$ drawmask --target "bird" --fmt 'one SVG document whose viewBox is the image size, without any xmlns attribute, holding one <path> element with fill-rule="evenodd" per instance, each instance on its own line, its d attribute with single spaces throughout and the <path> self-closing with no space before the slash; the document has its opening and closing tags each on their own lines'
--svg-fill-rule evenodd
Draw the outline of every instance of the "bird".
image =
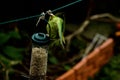
<svg viewBox="0 0 120 80">
<path fill-rule="evenodd" d="M 64 19 L 58 16 L 56 15 L 58 14 L 54 15 L 51 11 L 46 12 L 50 15 L 49 17 L 47 27 L 46 25 L 47 34 L 49 34 L 49 37 L 53 40 L 59 39 L 59 41 L 62 47 L 64 48 L 65 41 L 64 34 L 65 28 L 65 24 L 63 23 L 65 23 Z"/>
</svg>

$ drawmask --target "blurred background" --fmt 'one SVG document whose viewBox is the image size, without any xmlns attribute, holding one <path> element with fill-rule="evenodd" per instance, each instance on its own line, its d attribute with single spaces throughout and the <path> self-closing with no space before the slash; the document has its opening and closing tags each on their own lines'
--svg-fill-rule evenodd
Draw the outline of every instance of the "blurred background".
<svg viewBox="0 0 120 80">
<path fill-rule="evenodd" d="M 15 80 L 14 76 L 15 77 L 21 80 L 22 80 L 21 75 L 21 74 L 28 75 L 29 75 L 29 66 L 31 54 L 31 49 L 32 45 L 31 36 L 36 32 L 42 32 L 46 31 L 44 26 L 46 26 L 47 25 L 43 23 L 38 27 L 36 27 L 36 23 L 39 17 L 33 17 L 35 18 L 27 19 L 15 22 L 4 24 L 0 24 L 0 80 L 9 80 L 7 76 L 10 76 L 10 80 Z M 116 39 L 117 49 L 115 47 L 116 51 L 117 54 L 120 49 L 118 46 L 120 46 L 119 39 L 120 41 L 120 33 L 117 37 L 113 34 L 117 31 L 120 32 L 120 22 L 111 21 L 104 19 L 100 20 L 100 22 L 98 18 L 98 20 L 93 20 L 88 26 L 85 30 L 82 35 L 76 36 L 71 39 L 70 48 L 69 46 L 70 50 L 71 51 L 63 50 L 58 46 L 53 49 L 49 51 L 48 72 L 48 80 L 53 80 L 57 77 L 63 73 L 68 70 L 78 62 L 81 58 L 75 57 L 79 55 L 79 53 L 83 52 L 87 46 L 92 40 L 93 39 L 93 35 L 98 32 L 104 35 L 108 34 L 107 35 L 107 37 L 111 37 Z M 120 5 L 119 0 L 80 0 L 82 1 L 75 4 L 65 8 L 59 10 L 55 12 L 53 12 L 53 14 L 58 13 L 64 13 L 66 22 L 66 26 L 65 35 L 66 36 L 76 31 L 85 20 L 90 18 L 90 16 L 98 14 L 107 13 L 111 14 L 116 17 L 120 19 Z M 49 10 L 53 10 L 65 5 L 66 5 L 75 1 L 76 0 L 32 0 L 28 1 L 24 0 L 15 0 L 17 1 L 9 0 L 2 0 L 4 1 L 0 1 L 0 23 L 7 21 L 18 19 L 41 14 L 41 12 L 45 12 Z M 108 73 L 112 72 L 109 70 L 115 67 L 110 68 L 106 67 L 109 69 L 107 73 L 107 74 L 103 71 L 109 78 L 108 79 L 109 80 L 115 80 L 109 77 L 112 77 L 112 76 L 108 74 Z M 118 64 L 113 64 L 111 65 L 116 65 L 120 64 L 118 60 Z M 14 64 L 11 64 L 13 60 Z M 54 72 L 53 69 L 57 69 Z M 7 74 L 9 70 L 10 74 Z M 102 80 L 99 76 L 99 80 Z M 119 68 L 120 70 L 120 67 L 116 67 Z M 114 75 L 117 75 L 117 71 L 116 74 Z M 106 79 L 104 79 L 104 80 L 108 80 Z M 62 61 L 61 59 L 62 56 Z M 113 70 L 114 71 L 117 69 Z"/>
</svg>

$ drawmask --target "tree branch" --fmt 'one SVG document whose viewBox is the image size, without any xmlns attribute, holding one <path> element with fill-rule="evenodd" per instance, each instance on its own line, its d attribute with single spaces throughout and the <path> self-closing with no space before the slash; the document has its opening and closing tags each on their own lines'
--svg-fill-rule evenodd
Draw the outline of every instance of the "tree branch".
<svg viewBox="0 0 120 80">
<path fill-rule="evenodd" d="M 96 20 L 100 18 L 106 18 L 106 17 L 113 21 L 114 22 L 120 22 L 120 18 L 116 17 L 111 14 L 107 13 L 102 13 L 104 14 L 97 14 L 92 16 L 88 19 L 83 22 L 82 24 L 76 31 L 69 35 L 65 37 L 65 39 L 67 44 L 66 45 L 66 50 L 69 51 L 70 43 L 71 43 L 71 39 L 79 34 L 81 34 L 88 25 L 89 24 L 91 20 Z"/>
</svg>

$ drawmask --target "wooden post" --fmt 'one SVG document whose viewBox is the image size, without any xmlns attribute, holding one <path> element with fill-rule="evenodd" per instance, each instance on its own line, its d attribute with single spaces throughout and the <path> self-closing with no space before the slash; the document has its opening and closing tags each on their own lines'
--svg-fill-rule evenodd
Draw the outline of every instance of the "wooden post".
<svg viewBox="0 0 120 80">
<path fill-rule="evenodd" d="M 32 49 L 31 61 L 30 66 L 30 74 L 29 72 L 30 76 L 30 80 L 46 80 L 47 64 L 48 53 L 47 49 L 40 47 L 35 47 L 33 48 Z"/>
</svg>

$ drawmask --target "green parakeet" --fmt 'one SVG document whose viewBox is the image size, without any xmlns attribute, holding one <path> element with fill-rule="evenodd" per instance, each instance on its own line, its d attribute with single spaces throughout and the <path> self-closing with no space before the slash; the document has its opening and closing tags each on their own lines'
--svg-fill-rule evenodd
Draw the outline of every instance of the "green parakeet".
<svg viewBox="0 0 120 80">
<path fill-rule="evenodd" d="M 64 34 L 65 25 L 64 24 L 64 20 L 60 17 L 57 16 L 53 14 L 51 14 L 49 18 L 48 23 L 46 28 L 47 30 L 48 35 L 49 33 L 50 38 L 54 40 L 55 39 L 59 39 L 60 43 L 64 49 L 64 45 L 63 44 L 65 43 Z"/>
</svg>

